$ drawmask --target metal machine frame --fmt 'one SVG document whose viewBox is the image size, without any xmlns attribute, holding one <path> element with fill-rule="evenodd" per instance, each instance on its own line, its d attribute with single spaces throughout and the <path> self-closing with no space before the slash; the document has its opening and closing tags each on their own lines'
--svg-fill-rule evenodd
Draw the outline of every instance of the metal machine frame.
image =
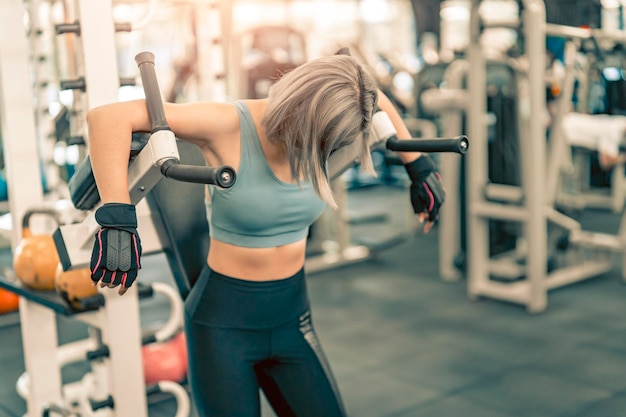
<svg viewBox="0 0 626 417">
<path fill-rule="evenodd" d="M 472 152 L 468 154 L 465 176 L 467 205 L 466 227 L 467 232 L 466 257 L 467 291 L 470 298 L 486 297 L 524 305 L 529 312 L 536 313 L 546 310 L 550 290 L 600 275 L 612 269 L 611 252 L 623 253 L 624 226 L 616 236 L 583 231 L 579 222 L 556 210 L 554 204 L 561 165 L 558 160 L 562 153 L 563 139 L 559 131 L 552 132 L 550 153 L 546 146 L 545 107 L 545 68 L 546 58 L 545 39 L 547 34 L 573 39 L 589 32 L 581 29 L 546 24 L 545 7 L 543 0 L 525 0 L 523 4 L 522 27 L 528 67 L 519 66 L 519 113 L 521 176 L 521 187 L 488 183 L 488 156 L 486 106 L 486 58 L 480 42 L 480 35 L 485 26 L 479 15 L 480 0 L 473 0 L 470 15 L 470 40 L 467 51 L 467 60 L 452 63 L 446 74 L 446 88 L 423 95 L 422 104 L 442 114 L 446 134 L 459 134 L 461 127 L 462 116 L 466 116 L 468 137 L 472 138 Z M 454 193 L 449 193 L 448 200 L 442 209 L 440 231 L 440 272 L 444 280 L 458 280 L 462 275 L 453 261 L 459 252 L 460 232 L 459 201 Z M 516 250 L 503 256 L 492 257 L 489 253 L 489 220 L 501 220 L 520 224 L 522 232 Z M 570 250 L 577 250 L 579 255 L 592 254 L 581 263 L 582 257 L 576 257 L 576 262 L 548 272 L 549 223 L 570 232 L 566 238 Z M 447 189 L 459 189 L 460 166 L 450 156 L 442 155 L 440 170 Z M 560 96 L 569 101 L 572 93 L 573 79 Z M 562 116 L 565 107 L 560 105 L 557 116 Z M 462 89 L 462 82 L 467 76 L 467 89 Z"/>
</svg>

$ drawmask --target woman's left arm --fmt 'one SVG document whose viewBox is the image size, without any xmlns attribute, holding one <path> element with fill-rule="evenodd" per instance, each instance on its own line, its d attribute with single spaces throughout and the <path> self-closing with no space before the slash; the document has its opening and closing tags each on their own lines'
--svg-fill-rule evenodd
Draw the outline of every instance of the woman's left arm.
<svg viewBox="0 0 626 417">
<path fill-rule="evenodd" d="M 420 221 L 427 221 L 423 229 L 427 234 L 430 229 L 438 218 L 439 210 L 445 199 L 445 191 L 442 186 L 439 174 L 433 161 L 427 154 L 423 154 L 419 152 L 398 152 L 398 156 L 403 162 L 408 175 L 411 180 L 410 195 L 412 206 Z M 378 95 L 378 107 L 383 111 L 387 113 L 396 131 L 397 139 L 411 139 L 411 135 L 401 116 L 393 104 L 385 94 L 379 90 Z"/>
<path fill-rule="evenodd" d="M 400 114 L 389 98 L 380 90 L 378 90 L 378 107 L 388 115 L 396 131 L 397 137 L 399 139 L 411 139 L 412 137 Z M 415 160 L 421 156 L 421 152 L 398 152 L 398 157 L 406 164 Z"/>
</svg>

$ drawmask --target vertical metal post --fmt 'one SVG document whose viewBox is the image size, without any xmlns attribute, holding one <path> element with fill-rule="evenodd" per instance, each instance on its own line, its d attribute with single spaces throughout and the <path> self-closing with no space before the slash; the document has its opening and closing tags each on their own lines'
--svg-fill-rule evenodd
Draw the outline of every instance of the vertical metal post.
<svg viewBox="0 0 626 417">
<path fill-rule="evenodd" d="M 104 290 L 106 307 L 101 313 L 100 327 L 104 343 L 108 346 L 110 353 L 108 362 L 109 372 L 109 389 L 114 402 L 114 415 L 119 417 L 128 416 L 147 417 L 148 413 L 146 392 L 141 351 L 141 324 L 139 318 L 139 310 L 137 290 L 135 285 L 122 297 L 118 295 L 116 290 Z"/>
<path fill-rule="evenodd" d="M 207 4 L 201 5 L 196 5 L 196 24 L 198 40 L 198 58 L 197 67 L 201 68 L 200 75 L 199 90 L 201 99 L 222 101 L 226 99 L 226 75 L 225 64 L 226 58 L 224 46 L 226 35 L 223 30 L 230 30 L 230 24 L 222 25 L 223 17 L 229 16 L 230 2 L 212 1 Z"/>
<path fill-rule="evenodd" d="M 120 85 L 115 40 L 115 27 L 112 12 L 112 0 L 77 0 L 77 15 L 81 26 L 80 43 L 82 47 L 78 54 L 82 56 L 82 71 L 85 81 L 87 91 L 86 97 L 86 110 L 102 105 L 118 101 L 118 93 Z"/>
<path fill-rule="evenodd" d="M 622 280 L 626 282 L 626 215 L 622 214 L 618 231 L 618 240 L 621 244 L 622 251 L 620 252 L 621 258 L 621 272 Z"/>
<path fill-rule="evenodd" d="M 136 290 L 129 291 L 121 298 L 115 290 L 103 289 L 107 305 L 101 313 L 100 327 L 104 343 L 109 347 L 109 389 L 114 401 L 114 415 L 123 416 L 146 417 L 148 410 L 141 354 L 141 326 L 139 314 L 139 304 Z M 81 27 L 80 42 L 82 54 L 83 71 L 86 87 L 86 110 L 102 105 L 117 102 L 120 84 L 115 35 L 115 26 L 112 13 L 112 0 L 76 0 L 77 14 Z"/>
<path fill-rule="evenodd" d="M 219 1 L 220 8 L 221 12 L 222 42 L 224 65 L 225 80 L 224 81 L 226 98 L 231 99 L 239 98 L 236 96 L 239 82 L 239 69 L 241 62 L 241 56 L 233 56 L 232 52 L 240 49 L 239 45 L 241 44 L 239 36 L 236 35 L 233 29 L 233 10 L 236 2 L 228 1 Z"/>
<path fill-rule="evenodd" d="M 614 213 L 622 213 L 624 208 L 624 204 L 626 197 L 626 188 L 625 167 L 625 163 L 620 163 L 613 167 L 611 175 L 611 208 Z"/>
<path fill-rule="evenodd" d="M 50 134 L 53 128 L 50 118 L 48 105 L 50 98 L 49 94 L 55 93 L 58 85 L 54 74 L 53 61 L 53 41 L 49 19 L 45 19 L 46 14 L 50 14 L 51 3 L 37 0 L 31 0 L 24 3 L 28 11 L 30 27 L 29 42 L 32 60 L 34 101 L 33 106 L 35 113 L 36 128 L 42 169 L 48 187 L 54 189 L 59 183 L 58 166 L 52 162 L 52 157 L 55 141 L 50 139 Z"/>
<path fill-rule="evenodd" d="M 526 309 L 530 312 L 541 312 L 547 308 L 547 289 L 546 285 L 547 263 L 547 228 L 545 190 L 546 170 L 546 128 L 544 123 L 546 103 L 545 82 L 546 54 L 545 42 L 546 36 L 546 21 L 545 6 L 543 0 L 524 0 L 523 27 L 527 58 L 530 63 L 528 75 L 530 114 L 530 122 L 527 139 L 531 154 L 523 161 L 523 174 L 522 178 L 526 205 L 529 213 L 526 224 L 526 236 L 528 244 L 527 269 L 527 279 L 530 285 L 529 302 Z"/>
<path fill-rule="evenodd" d="M 35 113 L 30 76 L 32 72 L 28 41 L 24 25 L 24 6 L 22 0 L 4 0 L 0 14 L 0 112 L 4 153 L 9 195 L 9 206 L 12 217 L 12 227 L 11 246 L 14 251 L 21 238 L 21 221 L 24 213 L 29 209 L 42 203 L 43 197 L 37 140 Z M 59 403 L 61 398 L 61 375 L 56 363 L 55 353 L 58 344 L 55 314 L 51 311 L 21 297 L 19 311 L 21 326 L 25 368 L 31 380 L 28 398 L 26 400 L 29 417 L 41 416 L 45 403 Z"/>
<path fill-rule="evenodd" d="M 442 221 L 439 225 L 439 272 L 442 279 L 446 281 L 455 281 L 460 279 L 462 274 L 455 265 L 455 261 L 461 250 L 461 228 L 462 228 L 460 191 L 465 178 L 461 170 L 461 160 L 457 154 L 442 153 L 439 158 L 439 165 L 444 187 L 447 191 L 446 200 L 440 211 Z M 444 78 L 446 87 L 461 93 L 466 93 L 463 87 L 469 68 L 468 62 L 464 60 L 456 60 L 450 64 L 445 73 Z M 462 120 L 467 109 L 449 109 L 441 113 L 443 126 L 442 133 L 444 137 L 455 137 L 462 134 Z"/>
<path fill-rule="evenodd" d="M 547 189 L 546 202 L 548 206 L 552 207 L 556 202 L 561 182 L 561 177 L 563 166 L 566 161 L 566 155 L 569 151 L 569 146 L 563 133 L 563 129 L 562 125 L 565 114 L 570 111 L 571 99 L 574 91 L 575 75 L 575 63 L 577 51 L 576 41 L 568 40 L 565 46 L 565 75 L 563 79 L 563 87 L 556 106 L 556 110 L 552 120 L 552 126 L 549 137 L 549 143 L 550 149 L 548 155 L 548 160 L 546 172 L 547 178 Z"/>
<path fill-rule="evenodd" d="M 488 180 L 488 139 L 486 119 L 486 64 L 480 41 L 481 35 L 480 0 L 472 0 L 470 11 L 470 31 L 467 52 L 469 65 L 468 82 L 469 100 L 467 114 L 468 135 L 472 144 L 472 149 L 467 155 L 466 195 L 467 213 L 466 219 L 467 251 L 468 294 L 471 299 L 480 294 L 480 289 L 488 284 L 489 276 L 488 266 L 489 262 L 489 247 L 488 220 L 478 212 L 476 205 L 485 201 L 484 188 Z"/>
</svg>

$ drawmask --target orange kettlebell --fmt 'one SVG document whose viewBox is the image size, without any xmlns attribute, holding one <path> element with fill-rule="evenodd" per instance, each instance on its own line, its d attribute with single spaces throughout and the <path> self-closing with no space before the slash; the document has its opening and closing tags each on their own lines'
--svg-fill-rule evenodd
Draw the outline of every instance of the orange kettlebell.
<svg viewBox="0 0 626 417">
<path fill-rule="evenodd" d="M 81 300 L 87 298 L 96 296 L 98 293 L 98 289 L 92 285 L 89 268 L 85 268 L 66 271 L 63 270 L 61 263 L 58 263 L 56 271 L 55 282 L 55 287 L 58 294 L 69 304 L 74 308 L 78 310 L 82 309 L 81 304 Z"/>
<path fill-rule="evenodd" d="M 19 302 L 19 296 L 16 294 L 6 289 L 0 288 L 0 315 L 9 313 L 18 310 Z"/>
<path fill-rule="evenodd" d="M 33 215 L 38 214 L 43 214 L 51 216 L 59 225 L 58 215 L 55 210 L 41 208 L 27 211 L 23 217 L 22 228 L 22 239 L 16 248 L 13 260 L 13 266 L 16 275 L 22 283 L 27 287 L 36 290 L 54 290 L 55 286 L 54 282 L 56 274 L 56 268 L 60 261 L 52 236 L 43 234 L 39 235 L 34 235 L 30 229 L 30 221 Z"/>
</svg>

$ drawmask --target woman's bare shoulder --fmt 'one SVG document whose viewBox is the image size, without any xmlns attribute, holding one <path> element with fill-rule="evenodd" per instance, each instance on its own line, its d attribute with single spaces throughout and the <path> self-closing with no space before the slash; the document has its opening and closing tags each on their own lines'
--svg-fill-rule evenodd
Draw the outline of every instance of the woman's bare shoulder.
<svg viewBox="0 0 626 417">
<path fill-rule="evenodd" d="M 165 104 L 165 112 L 167 121 L 171 129 L 180 139 L 192 141 L 198 144 L 209 143 L 219 140 L 226 136 L 230 136 L 239 131 L 239 119 L 237 111 L 235 107 L 232 103 L 220 102 L 197 102 L 195 103 L 171 104 Z"/>
</svg>

